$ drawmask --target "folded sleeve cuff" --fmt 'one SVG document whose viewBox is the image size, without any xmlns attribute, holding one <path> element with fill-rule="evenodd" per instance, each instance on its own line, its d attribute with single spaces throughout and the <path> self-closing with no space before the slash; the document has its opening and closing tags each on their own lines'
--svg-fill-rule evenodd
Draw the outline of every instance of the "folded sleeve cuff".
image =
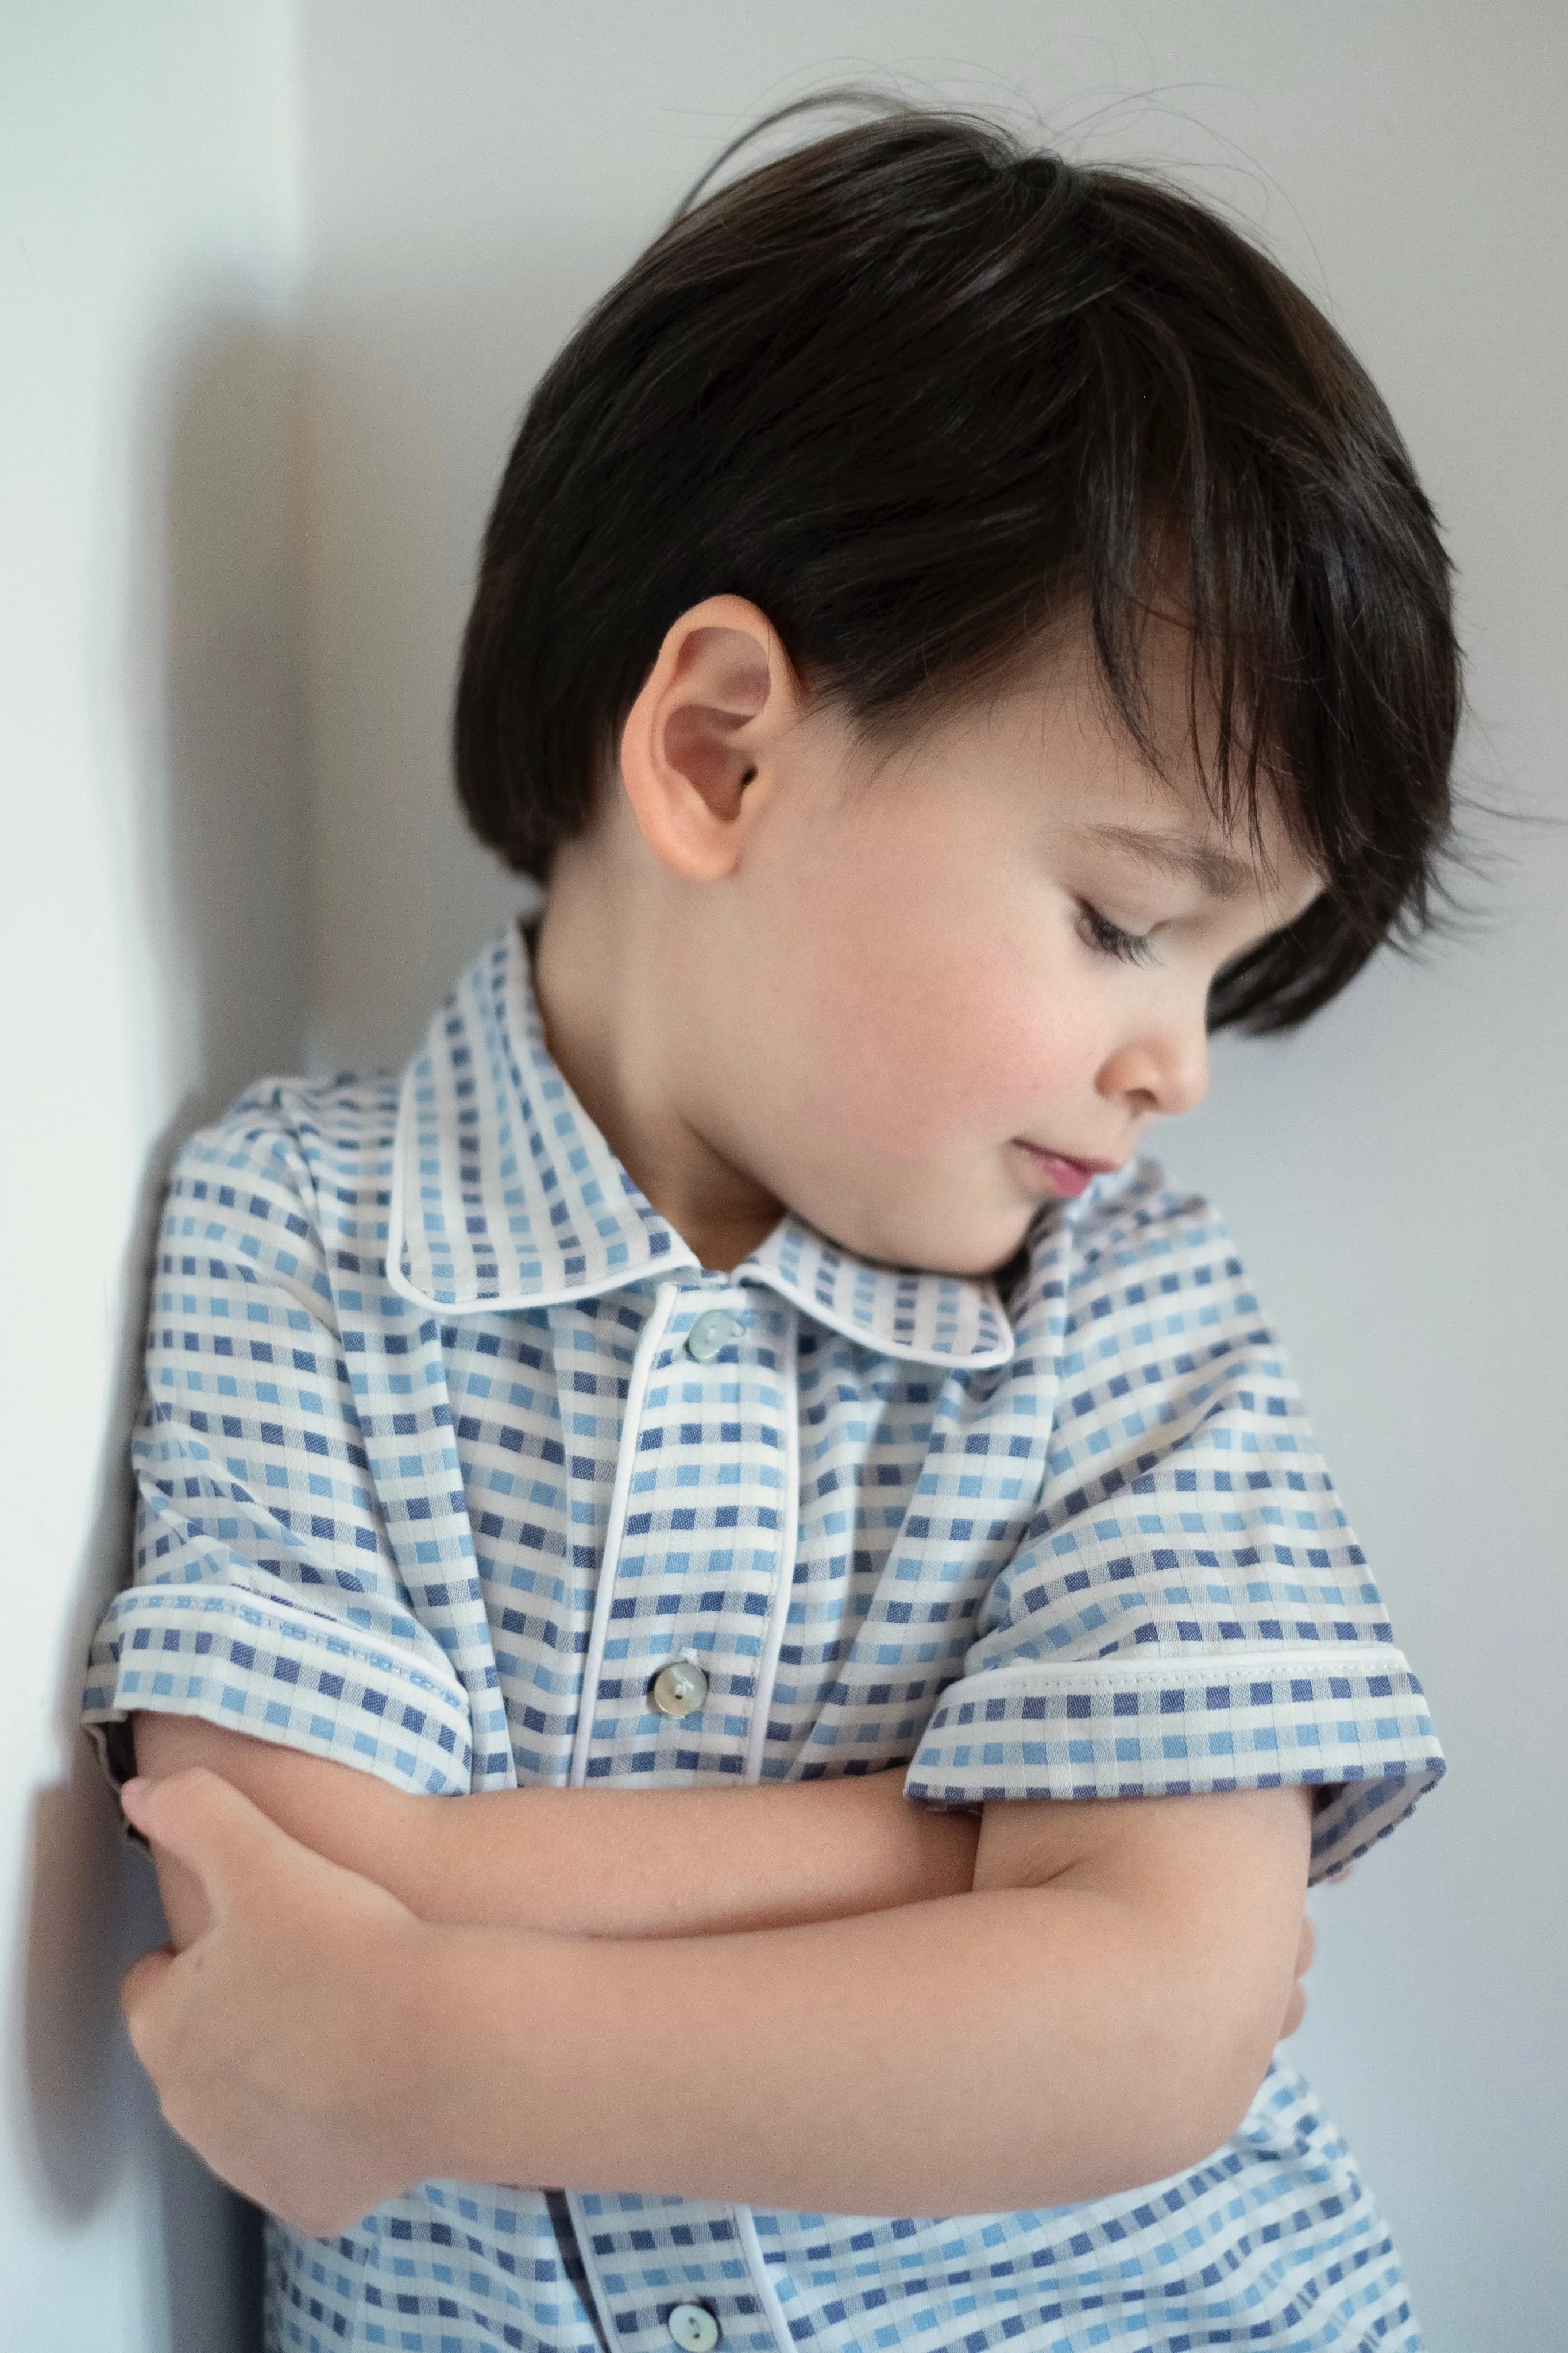
<svg viewBox="0 0 1568 2353">
<path fill-rule="evenodd" d="M 1393 1828 L 1442 1775 L 1445 1764 L 1420 1686 L 1399 1651 L 1382 1644 L 1223 1656 L 1021 1662 L 976 1673 L 949 1687 L 932 1714 L 904 1782 L 907 1796 L 940 1808 L 974 1807 L 992 1799 L 1106 1798 L 1189 1794 L 1307 1783 L 1322 1789 L 1313 1821 L 1311 1879 L 1330 1877 Z"/>
<path fill-rule="evenodd" d="M 405 1791 L 440 1795 L 465 1794 L 471 1786 L 471 1731 L 468 1696 L 455 1677 L 447 1683 L 387 1643 L 360 1638 L 310 1610 L 264 1603 L 243 1588 L 206 1585 L 186 1588 L 153 1585 L 132 1588 L 116 1598 L 95 1638 L 85 1681 L 82 1715 L 110 1781 L 122 1779 L 122 1745 L 111 1739 L 109 1729 L 139 1709 L 188 1715 L 372 1772 Z"/>
</svg>

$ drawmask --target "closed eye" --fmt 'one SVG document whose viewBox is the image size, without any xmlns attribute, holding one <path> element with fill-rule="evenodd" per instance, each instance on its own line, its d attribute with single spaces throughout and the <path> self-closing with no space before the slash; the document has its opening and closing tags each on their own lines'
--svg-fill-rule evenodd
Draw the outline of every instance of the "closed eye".
<svg viewBox="0 0 1568 2353">
<path fill-rule="evenodd" d="M 1079 901 L 1080 926 L 1083 936 L 1097 951 L 1131 964 L 1140 965 L 1152 961 L 1154 953 L 1152 941 L 1147 935 L 1131 933 L 1113 923 L 1089 902 Z"/>
</svg>

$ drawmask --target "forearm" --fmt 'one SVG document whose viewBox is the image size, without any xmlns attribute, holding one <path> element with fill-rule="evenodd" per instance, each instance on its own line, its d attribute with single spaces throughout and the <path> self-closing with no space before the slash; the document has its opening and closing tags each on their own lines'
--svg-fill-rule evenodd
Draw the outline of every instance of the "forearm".
<svg viewBox="0 0 1568 2353">
<path fill-rule="evenodd" d="M 447 1925 L 528 1927 L 582 1937 L 661 1938 L 805 1925 L 922 1902 L 970 1888 L 979 1827 L 970 1815 L 933 1813 L 901 1799 L 902 1771 L 803 1783 L 663 1790 L 535 1788 L 438 1799 L 403 1794 L 369 1776 L 186 1718 L 142 1715 L 136 1720 L 139 1767 L 154 1778 L 197 1762 L 221 1773 L 301 1844 L 384 1887 L 425 1921 Z M 193 1895 L 161 1862 L 174 1941 L 182 1947 L 201 1926 Z"/>
<path fill-rule="evenodd" d="M 658 1938 L 798 1926 L 871 1912 L 963 1892 L 972 1882 L 978 1824 L 966 1815 L 936 1815 L 902 1799 L 902 1769 L 854 1780 L 663 1790 L 538 1788 L 440 1802 L 419 1869 L 424 1904 L 394 1887 L 420 1915 L 456 1924 L 488 1920 L 497 1877 L 507 1883 L 504 1918 L 557 1933 L 587 1937 Z"/>
<path fill-rule="evenodd" d="M 127 1811 L 159 1848 L 184 1861 L 211 1896 L 210 1922 L 192 1952 L 148 1955 L 126 1980 L 126 2015 L 170 2120 L 236 2186 L 318 2236 L 429 2175 L 697 2196 L 838 2212 L 971 2212 L 1074 2202 L 1159 2179 L 1203 2158 L 1230 2137 L 1262 2076 L 1286 2008 L 1300 1930 L 1310 1805 L 1306 1789 L 988 1810 L 970 1894 L 805 1926 L 642 1942 L 427 1924 L 378 1886 L 300 1846 L 213 1772 L 193 1771 L 126 1789 Z"/>
<path fill-rule="evenodd" d="M 1078 2201 L 1161 2178 L 1203 2157 L 1230 2136 L 1264 2071 L 1273 2037 L 1250 2000 L 1224 2026 L 1224 1984 L 1166 1920 L 1086 1887 L 985 1893 L 799 1929 L 639 1947 L 462 1933 L 432 1939 L 405 1993 L 412 2021 L 443 2021 L 438 2042 L 424 2045 L 411 2113 L 423 2137 L 411 2155 L 421 2172 L 719 2198 L 805 2211 L 890 2213 L 973 2212 Z M 1290 1972 L 1280 1954 L 1277 2019 Z"/>
</svg>

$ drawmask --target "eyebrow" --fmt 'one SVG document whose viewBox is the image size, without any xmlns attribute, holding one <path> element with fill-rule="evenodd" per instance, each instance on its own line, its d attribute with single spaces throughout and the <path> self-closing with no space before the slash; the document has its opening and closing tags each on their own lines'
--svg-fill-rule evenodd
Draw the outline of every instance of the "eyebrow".
<svg viewBox="0 0 1568 2353">
<path fill-rule="evenodd" d="M 1208 848 L 1180 833 L 1110 823 L 1081 828 L 1084 838 L 1132 855 L 1147 866 L 1175 879 L 1194 879 L 1211 897 L 1233 898 L 1256 886 L 1257 876 L 1249 866 L 1224 851 Z"/>
</svg>

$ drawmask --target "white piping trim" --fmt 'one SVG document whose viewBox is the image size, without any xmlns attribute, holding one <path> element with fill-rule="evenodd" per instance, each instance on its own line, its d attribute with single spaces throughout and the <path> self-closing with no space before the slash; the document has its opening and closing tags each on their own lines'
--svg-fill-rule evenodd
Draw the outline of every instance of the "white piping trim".
<svg viewBox="0 0 1568 2353">
<path fill-rule="evenodd" d="M 1160 1661 L 1134 1656 L 1112 1657 L 1082 1662 L 1060 1661 L 1019 1662 L 1005 1668 L 982 1669 L 945 1684 L 935 1704 L 940 1707 L 954 1697 L 980 1696 L 1002 1683 L 1037 1683 L 1043 1678 L 1080 1687 L 1095 1682 L 1108 1688 L 1125 1688 L 1129 1682 L 1206 1683 L 1216 1681 L 1216 1670 L 1243 1670 L 1262 1676 L 1279 1677 L 1310 1669 L 1316 1673 L 1331 1672 L 1340 1662 L 1377 1661 L 1382 1668 L 1409 1672 L 1405 1653 L 1390 1645 L 1358 1641 L 1292 1648 L 1209 1651 L 1197 1657 Z"/>
<path fill-rule="evenodd" d="M 752 2278 L 777 2340 L 781 2353 L 787 2353 L 795 2342 L 762 2250 L 752 2208 L 737 2205 L 731 2208 L 737 2232 Z"/>
<path fill-rule="evenodd" d="M 794 1577 L 798 1532 L 799 1477 L 798 1317 L 792 1315 L 781 1381 L 784 1392 L 784 1458 L 783 1471 L 784 1501 L 774 1581 L 754 1683 L 753 1710 L 743 1766 L 742 1783 L 755 1784 L 760 1778 L 772 1694 L 787 1620 Z"/>
<path fill-rule="evenodd" d="M 568 1786 L 579 1788 L 584 1785 L 599 1679 L 637 1451 L 637 1433 L 652 1367 L 679 1295 L 680 1285 L 668 1282 L 658 1286 L 655 1300 L 637 1343 L 630 1375 L 595 1599 L 588 1653 L 584 1671 Z"/>
<path fill-rule="evenodd" d="M 744 1765 L 743 1782 L 754 1785 L 759 1780 L 772 1694 L 789 1611 L 798 1535 L 799 1478 L 798 1313 L 792 1316 L 784 1381 L 785 1430 L 784 1484 L 785 1502 L 781 1526 L 777 1570 L 769 1618 L 755 1681 L 753 1713 Z M 754 2290 L 774 2336 L 780 2353 L 787 2353 L 795 2341 L 763 2252 L 752 2209 L 737 2204 L 731 2208 L 739 2242 Z"/>
</svg>

